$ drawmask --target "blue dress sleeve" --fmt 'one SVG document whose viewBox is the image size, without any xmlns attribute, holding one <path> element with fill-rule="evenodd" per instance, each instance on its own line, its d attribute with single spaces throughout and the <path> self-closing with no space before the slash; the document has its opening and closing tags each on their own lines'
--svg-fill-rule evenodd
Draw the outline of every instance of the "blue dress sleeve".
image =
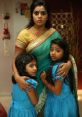
<svg viewBox="0 0 82 117">
<path fill-rule="evenodd" d="M 36 88 L 38 84 L 36 80 L 29 78 L 31 79 L 26 80 L 27 83 L 31 84 L 32 87 Z"/>
<path fill-rule="evenodd" d="M 61 64 L 57 64 L 53 66 L 52 71 L 52 76 L 54 81 L 57 80 L 62 80 L 60 81 L 64 80 L 64 79 L 63 75 L 62 77 L 58 75 L 57 76 L 57 72 L 59 68 L 59 65 Z"/>
</svg>

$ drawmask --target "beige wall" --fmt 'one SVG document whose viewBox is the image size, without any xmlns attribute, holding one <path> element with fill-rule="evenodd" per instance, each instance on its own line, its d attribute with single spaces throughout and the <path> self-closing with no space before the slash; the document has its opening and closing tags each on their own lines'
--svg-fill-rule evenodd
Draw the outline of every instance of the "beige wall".
<svg viewBox="0 0 82 117">
<path fill-rule="evenodd" d="M 21 15 L 16 13 L 16 9 L 17 1 L 19 0 L 0 0 L 0 95 L 9 95 L 11 91 L 11 83 L 12 67 L 12 61 L 14 50 L 15 40 L 18 33 L 22 28 L 26 26 L 29 20 L 25 16 L 21 16 Z M 11 39 L 8 41 L 7 42 L 6 46 L 8 50 L 8 53 L 5 54 L 4 51 L 4 41 L 2 39 L 2 31 L 4 23 L 3 16 L 5 12 L 9 12 L 10 16 L 10 19 L 8 23 L 10 34 L 11 32 Z M 28 4 L 30 5 L 31 0 L 30 1 L 28 0 Z"/>
</svg>

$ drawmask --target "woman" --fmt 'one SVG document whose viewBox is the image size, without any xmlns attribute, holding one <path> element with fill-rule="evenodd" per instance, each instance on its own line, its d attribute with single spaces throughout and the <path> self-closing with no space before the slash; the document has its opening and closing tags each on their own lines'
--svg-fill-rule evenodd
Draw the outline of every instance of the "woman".
<svg viewBox="0 0 82 117">
<path fill-rule="evenodd" d="M 46 71 L 50 65 L 51 61 L 49 57 L 50 42 L 55 38 L 60 38 L 61 40 L 61 36 L 60 35 L 55 29 L 51 28 L 50 17 L 49 9 L 47 3 L 45 1 L 41 0 L 37 0 L 32 3 L 30 11 L 31 11 L 31 19 L 29 25 L 24 29 L 20 32 L 17 38 L 15 47 L 15 51 L 13 63 L 13 74 L 15 77 L 15 79 L 18 83 L 20 87 L 24 90 L 26 90 L 28 87 L 29 86 L 25 83 L 26 77 L 24 76 L 19 76 L 19 75 L 16 68 L 15 64 L 15 60 L 16 56 L 17 56 L 21 53 L 25 51 L 26 51 L 35 55 L 37 59 L 38 69 L 37 76 L 37 80 L 39 83 L 37 90 L 38 95 L 39 97 L 39 101 L 36 107 L 37 112 L 40 112 L 42 108 L 44 105 L 46 96 L 45 89 L 45 88 L 40 78 L 40 73 L 44 70 Z M 58 72 L 61 76 L 65 76 L 68 72 L 71 66 L 71 62 L 69 60 L 67 63 L 63 63 L 60 67 L 59 71 Z M 41 114 L 41 117 L 42 117 L 41 113 L 39 116 L 40 117 Z M 20 77 L 21 77 L 23 78 L 21 79 Z"/>
</svg>

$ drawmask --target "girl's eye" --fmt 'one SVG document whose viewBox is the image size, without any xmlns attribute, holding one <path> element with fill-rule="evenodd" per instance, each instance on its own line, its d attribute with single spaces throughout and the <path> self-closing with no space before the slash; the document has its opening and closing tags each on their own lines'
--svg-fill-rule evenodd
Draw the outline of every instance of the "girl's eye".
<svg viewBox="0 0 82 117">
<path fill-rule="evenodd" d="M 52 49 L 51 47 L 50 51 L 54 51 L 53 47 Z"/>
<path fill-rule="evenodd" d="M 54 50 L 58 53 L 61 51 L 59 50 Z"/>
<path fill-rule="evenodd" d="M 34 68 L 32 67 L 37 67 L 37 65 L 35 64 L 30 64 L 29 67 Z"/>
<path fill-rule="evenodd" d="M 51 52 L 55 51 L 59 53 L 61 51 L 58 49 L 51 48 L 50 50 Z"/>
<path fill-rule="evenodd" d="M 33 67 L 35 65 L 31 64 L 30 63 L 29 67 Z"/>
</svg>

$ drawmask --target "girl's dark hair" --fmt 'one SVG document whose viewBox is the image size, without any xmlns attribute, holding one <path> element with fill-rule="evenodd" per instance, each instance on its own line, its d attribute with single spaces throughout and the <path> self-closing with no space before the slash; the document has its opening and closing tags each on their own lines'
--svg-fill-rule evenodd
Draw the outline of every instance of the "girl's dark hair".
<svg viewBox="0 0 82 117">
<path fill-rule="evenodd" d="M 51 47 L 52 45 L 52 44 L 56 44 L 61 48 L 62 48 L 64 52 L 63 56 L 61 60 L 64 62 L 67 62 L 69 59 L 69 48 L 68 44 L 65 39 L 61 39 L 57 38 L 51 41 Z"/>
<path fill-rule="evenodd" d="M 64 50 L 64 53 L 62 58 L 61 61 L 66 62 L 69 60 L 69 48 L 68 44 L 65 39 L 61 40 L 57 38 L 57 39 L 52 40 L 51 43 L 51 47 L 53 43 L 54 44 L 58 44 L 57 45 Z M 66 76 L 66 78 L 64 80 L 65 83 L 69 85 L 72 92 L 74 92 L 75 86 L 75 79 L 74 74 L 72 68 L 69 70 L 68 76 Z M 51 72 L 52 71 L 51 69 L 50 73 L 48 71 L 48 75 L 49 73 L 51 75 L 52 78 Z M 47 79 L 48 79 L 48 78 L 47 77 Z M 49 77 L 50 77 L 50 76 L 49 76 Z"/>
<path fill-rule="evenodd" d="M 51 49 L 52 44 L 56 44 L 61 48 L 63 49 L 64 53 L 62 58 L 61 59 L 56 61 L 57 62 L 67 62 L 69 59 L 69 48 L 67 42 L 63 39 L 55 38 L 57 39 L 52 40 L 50 46 Z M 52 79 L 52 67 L 54 62 L 52 62 L 52 66 L 50 66 L 50 67 L 47 71 L 47 75 L 46 79 L 50 84 L 54 85 L 54 83 Z"/>
<path fill-rule="evenodd" d="M 50 28 L 51 26 L 51 22 L 50 18 L 51 18 L 50 14 L 50 10 L 48 5 L 46 1 L 44 0 L 34 0 L 32 4 L 31 3 L 30 12 L 31 18 L 29 23 L 27 27 L 28 28 L 32 27 L 34 25 L 33 16 L 33 12 L 35 8 L 35 7 L 40 6 L 44 6 L 45 10 L 46 9 L 48 16 L 48 18 L 45 25 L 46 28 Z"/>
<path fill-rule="evenodd" d="M 15 64 L 18 72 L 20 76 L 29 76 L 29 75 L 26 71 L 26 65 L 30 63 L 32 60 L 36 60 L 36 57 L 33 55 L 29 54 L 25 52 L 25 53 L 18 55 L 15 60 Z M 14 76 L 12 76 L 12 82 L 15 83 L 16 83 Z"/>
<path fill-rule="evenodd" d="M 77 91 L 75 78 L 73 68 L 70 68 L 68 75 L 64 78 L 64 83 L 65 83 L 70 86 L 71 91 L 74 95 L 76 100 L 77 108 L 77 117 L 80 117 L 79 113 L 79 109 L 77 97 Z M 55 39 L 51 41 L 51 46 L 53 44 L 57 44 L 58 46 L 64 50 L 64 55 L 62 59 L 62 61 L 67 62 L 69 59 L 69 47 L 66 41 L 64 40 L 66 39 L 61 40 L 57 38 L 58 39 Z M 47 75 L 46 80 L 53 85 L 54 85 L 54 83 L 52 79 L 52 67 L 54 66 L 51 66 L 47 73 Z"/>
</svg>

